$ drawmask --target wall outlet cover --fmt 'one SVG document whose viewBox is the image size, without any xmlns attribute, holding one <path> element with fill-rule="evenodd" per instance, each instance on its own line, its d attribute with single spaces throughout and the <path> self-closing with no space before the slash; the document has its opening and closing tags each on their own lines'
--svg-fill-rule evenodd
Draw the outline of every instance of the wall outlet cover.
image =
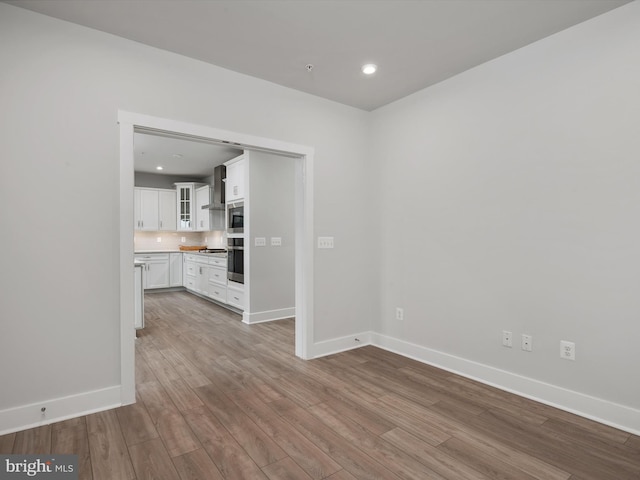
<svg viewBox="0 0 640 480">
<path fill-rule="evenodd" d="M 334 237 L 318 237 L 317 244 L 318 248 L 321 249 L 333 249 L 334 247 Z"/>
</svg>

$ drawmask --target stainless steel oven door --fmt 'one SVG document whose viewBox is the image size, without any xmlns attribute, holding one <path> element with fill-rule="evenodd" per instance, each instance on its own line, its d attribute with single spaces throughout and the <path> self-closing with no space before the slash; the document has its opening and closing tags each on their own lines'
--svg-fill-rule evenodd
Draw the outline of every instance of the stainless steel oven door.
<svg viewBox="0 0 640 480">
<path fill-rule="evenodd" d="M 228 253 L 227 261 L 228 269 L 228 280 L 244 284 L 244 239 L 240 238 L 229 238 L 227 251 Z"/>
</svg>

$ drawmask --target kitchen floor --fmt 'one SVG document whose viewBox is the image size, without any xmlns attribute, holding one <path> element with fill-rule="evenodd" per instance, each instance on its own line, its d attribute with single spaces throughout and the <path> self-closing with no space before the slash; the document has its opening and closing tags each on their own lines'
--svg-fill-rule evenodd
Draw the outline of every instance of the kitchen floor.
<svg viewBox="0 0 640 480">
<path fill-rule="evenodd" d="M 184 292 L 146 294 L 145 329 L 138 334 L 136 362 L 137 404 L 0 437 L 0 453 L 79 453 L 80 479 L 208 479 L 334 479 L 527 479 L 616 480 L 640 478 L 640 438 L 372 347 L 367 347 L 308 362 L 294 357 L 294 319 L 249 326 L 241 323 L 238 315 Z"/>
</svg>

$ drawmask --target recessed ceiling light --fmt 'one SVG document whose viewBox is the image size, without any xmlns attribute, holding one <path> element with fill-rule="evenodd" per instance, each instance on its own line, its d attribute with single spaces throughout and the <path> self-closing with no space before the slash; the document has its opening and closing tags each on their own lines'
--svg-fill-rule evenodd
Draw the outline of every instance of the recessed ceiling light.
<svg viewBox="0 0 640 480">
<path fill-rule="evenodd" d="M 362 66 L 362 72 L 367 75 L 370 75 L 376 72 L 377 70 L 377 65 L 373 64 L 366 64 Z"/>
<path fill-rule="evenodd" d="M 157 165 L 156 170 L 160 171 L 164 169 L 163 168 L 162 166 L 158 166 Z"/>
</svg>

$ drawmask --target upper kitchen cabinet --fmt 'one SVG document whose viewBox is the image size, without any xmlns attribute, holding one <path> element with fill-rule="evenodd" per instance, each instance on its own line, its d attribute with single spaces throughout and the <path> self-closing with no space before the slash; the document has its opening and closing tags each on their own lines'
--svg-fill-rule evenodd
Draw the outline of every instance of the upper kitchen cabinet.
<svg viewBox="0 0 640 480">
<path fill-rule="evenodd" d="M 136 187 L 134 190 L 134 227 L 136 230 L 151 231 L 176 231 L 176 208 L 175 191 L 150 188 L 144 188 Z"/>
<path fill-rule="evenodd" d="M 157 231 L 159 226 L 159 193 L 157 189 L 138 188 L 134 188 L 134 227 L 136 230 Z"/>
<path fill-rule="evenodd" d="M 211 187 L 205 184 L 190 182 L 176 183 L 177 227 L 177 231 L 208 231 L 211 229 L 210 210 L 201 208 L 207 206 L 211 203 Z"/>
<path fill-rule="evenodd" d="M 194 183 L 176 183 L 177 215 L 177 231 L 193 231 L 195 227 L 194 194 L 195 192 Z"/>
<path fill-rule="evenodd" d="M 244 198 L 245 194 L 245 164 L 244 160 L 245 158 L 244 154 L 226 162 L 225 161 L 226 171 L 226 201 L 230 202 Z"/>
<path fill-rule="evenodd" d="M 159 230 L 164 231 L 177 231 L 177 215 L 176 190 L 159 190 Z"/>
<path fill-rule="evenodd" d="M 195 217 L 196 221 L 195 226 L 195 231 L 207 231 L 211 230 L 211 210 L 208 208 L 211 202 L 211 193 L 212 189 L 208 184 L 195 189 Z"/>
</svg>

